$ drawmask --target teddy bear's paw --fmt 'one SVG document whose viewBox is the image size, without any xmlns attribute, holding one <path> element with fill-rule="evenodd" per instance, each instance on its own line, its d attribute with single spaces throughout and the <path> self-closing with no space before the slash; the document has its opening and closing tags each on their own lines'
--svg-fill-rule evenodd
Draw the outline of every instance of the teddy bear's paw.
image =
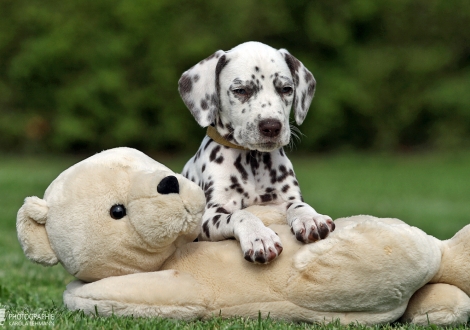
<svg viewBox="0 0 470 330">
<path fill-rule="evenodd" d="M 317 213 L 312 207 L 305 203 L 299 202 L 292 205 L 287 212 L 287 219 L 293 233 L 298 241 L 305 243 L 311 243 L 327 237 L 335 229 L 335 225 L 331 217 Z"/>
<path fill-rule="evenodd" d="M 271 229 L 266 227 L 259 221 L 259 223 L 250 222 L 250 226 L 244 226 L 244 228 L 239 231 L 238 237 L 245 259 L 250 262 L 265 264 L 270 262 L 280 255 L 283 249 L 281 241 L 278 235 Z"/>
</svg>

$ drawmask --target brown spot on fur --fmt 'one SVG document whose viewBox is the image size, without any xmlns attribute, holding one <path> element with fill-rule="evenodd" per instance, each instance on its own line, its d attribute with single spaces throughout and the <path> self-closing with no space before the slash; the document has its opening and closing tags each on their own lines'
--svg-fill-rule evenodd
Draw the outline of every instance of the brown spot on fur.
<svg viewBox="0 0 470 330">
<path fill-rule="evenodd" d="M 204 222 L 203 227 L 202 225 L 203 231 L 204 233 L 207 238 L 210 238 L 210 233 L 208 224 L 208 220 Z"/>
<path fill-rule="evenodd" d="M 219 228 L 221 215 L 217 215 L 213 217 L 212 221 L 213 225 L 214 225 L 218 228 Z"/>
<path fill-rule="evenodd" d="M 218 63 L 217 63 L 215 72 L 216 76 L 216 81 L 217 99 L 217 104 L 220 97 L 220 86 L 219 79 L 220 73 L 225 66 L 229 63 L 229 60 L 227 60 L 225 55 L 223 55 L 218 59 Z"/>
<path fill-rule="evenodd" d="M 245 182 L 248 178 L 248 174 L 245 169 L 243 165 L 241 163 L 241 154 L 240 154 L 235 161 L 234 164 L 235 167 L 241 175 L 242 176 L 242 180 L 245 180 Z"/>
<path fill-rule="evenodd" d="M 192 88 L 192 80 L 190 75 L 188 74 L 183 74 L 180 80 L 179 81 L 179 90 L 181 94 L 186 94 L 191 92 Z"/>
<path fill-rule="evenodd" d="M 216 213 L 230 214 L 230 212 L 229 212 L 224 208 L 222 207 L 220 207 L 216 209 Z"/>
<path fill-rule="evenodd" d="M 263 194 L 265 195 L 261 195 L 259 196 L 261 200 L 261 202 L 269 202 L 273 200 L 273 196 L 270 194 Z"/>
<path fill-rule="evenodd" d="M 209 158 L 211 162 L 215 160 L 218 152 L 220 151 L 221 147 L 222 146 L 218 145 L 211 151 Z"/>
</svg>

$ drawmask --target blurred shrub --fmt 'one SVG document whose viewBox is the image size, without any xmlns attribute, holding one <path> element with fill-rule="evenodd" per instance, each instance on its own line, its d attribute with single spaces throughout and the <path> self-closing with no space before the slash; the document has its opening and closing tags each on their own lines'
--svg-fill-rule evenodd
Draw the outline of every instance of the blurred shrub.
<svg viewBox="0 0 470 330">
<path fill-rule="evenodd" d="M 0 5 L 0 151 L 91 151 L 123 145 L 136 147 L 146 151 L 195 150 L 204 132 L 191 117 L 178 95 L 177 82 L 182 72 L 219 49 L 227 50 L 244 41 L 257 40 L 279 48 L 287 48 L 313 72 L 318 82 L 317 93 L 306 120 L 301 129 L 305 135 L 298 149 L 327 150 L 346 148 L 388 150 L 418 147 L 446 148 L 468 146 L 470 135 L 470 36 L 467 30 L 470 19 L 470 2 L 466 0 L 397 0 L 391 1 L 357 0 L 345 1 L 269 0 L 228 2 L 215 0 L 79 0 L 61 1 L 1 0 Z"/>
</svg>

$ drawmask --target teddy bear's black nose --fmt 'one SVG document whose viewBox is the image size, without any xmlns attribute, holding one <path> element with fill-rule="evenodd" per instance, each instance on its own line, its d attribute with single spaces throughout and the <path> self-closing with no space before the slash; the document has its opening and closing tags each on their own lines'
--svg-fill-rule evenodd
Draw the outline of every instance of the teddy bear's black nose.
<svg viewBox="0 0 470 330">
<path fill-rule="evenodd" d="M 157 188 L 158 193 L 162 194 L 179 193 L 179 184 L 177 178 L 174 176 L 170 175 L 162 179 L 158 185 Z"/>
</svg>

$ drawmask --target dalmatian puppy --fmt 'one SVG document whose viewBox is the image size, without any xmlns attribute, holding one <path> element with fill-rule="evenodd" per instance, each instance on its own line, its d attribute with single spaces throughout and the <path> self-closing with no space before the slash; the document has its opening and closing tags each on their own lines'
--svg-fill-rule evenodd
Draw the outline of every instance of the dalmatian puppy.
<svg viewBox="0 0 470 330">
<path fill-rule="evenodd" d="M 190 159 L 183 169 L 183 175 L 198 184 L 205 191 L 206 205 L 199 239 L 216 241 L 234 238 L 238 240 L 246 260 L 259 263 L 269 263 L 282 252 L 282 244 L 276 233 L 264 225 L 261 220 L 244 209 L 252 204 L 276 204 L 287 209 L 287 221 L 298 240 L 307 244 L 325 238 L 336 227 L 330 217 L 317 213 L 313 208 L 304 202 L 291 163 L 282 148 L 289 143 L 291 136 L 289 121 L 290 110 L 292 106 L 296 122 L 299 126 L 304 120 L 315 91 L 315 79 L 302 63 L 284 49 L 277 50 L 260 42 L 246 42 L 227 52 L 220 50 L 183 73 L 179 81 L 179 91 L 184 102 L 198 123 L 203 127 L 208 127 L 208 132 L 194 157 Z"/>
</svg>

